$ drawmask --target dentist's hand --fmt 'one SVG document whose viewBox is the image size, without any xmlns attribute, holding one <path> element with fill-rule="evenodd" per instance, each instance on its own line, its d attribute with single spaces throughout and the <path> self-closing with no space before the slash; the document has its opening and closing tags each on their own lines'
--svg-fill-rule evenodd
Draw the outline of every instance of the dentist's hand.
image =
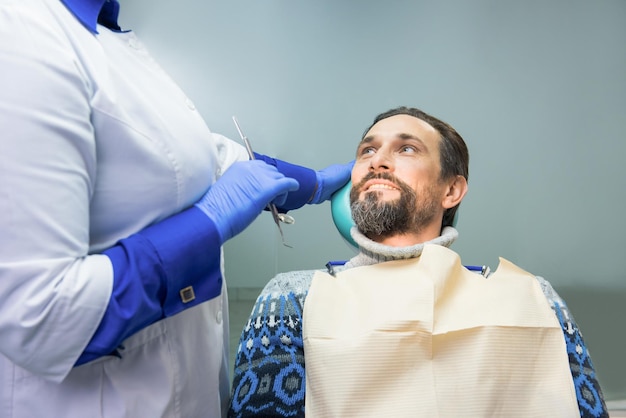
<svg viewBox="0 0 626 418">
<path fill-rule="evenodd" d="M 332 165 L 322 170 L 318 171 L 309 168 L 266 156 L 262 154 L 255 153 L 256 159 L 265 161 L 268 165 L 275 166 L 279 172 L 288 177 L 296 179 L 299 184 L 299 190 L 288 194 L 286 201 L 282 204 L 277 204 L 279 211 L 284 212 L 300 208 L 306 204 L 318 204 L 328 200 L 333 193 L 339 189 L 349 181 L 354 161 L 344 164 L 340 164 Z"/>
<path fill-rule="evenodd" d="M 299 184 L 295 179 L 283 176 L 275 167 L 258 160 L 242 161 L 232 164 L 199 201 L 194 205 L 205 213 L 215 224 L 223 243 L 244 230 L 248 225 L 252 223 L 270 202 L 279 205 L 284 203 L 288 192 L 299 189 Z"/>
<path fill-rule="evenodd" d="M 354 164 L 354 161 L 344 164 L 340 164 L 332 165 L 320 171 L 316 171 L 317 183 L 317 188 L 315 193 L 310 202 L 312 204 L 319 204 L 329 199 L 331 195 L 346 184 L 350 180 L 352 168 Z"/>
</svg>

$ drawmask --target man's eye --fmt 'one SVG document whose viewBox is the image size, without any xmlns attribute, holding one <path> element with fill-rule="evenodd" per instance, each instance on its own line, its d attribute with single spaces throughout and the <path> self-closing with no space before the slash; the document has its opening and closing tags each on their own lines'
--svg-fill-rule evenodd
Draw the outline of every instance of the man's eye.
<svg viewBox="0 0 626 418">
<path fill-rule="evenodd" d="M 364 148 L 361 152 L 361 155 L 370 155 L 375 153 L 376 152 L 375 148 L 371 147 L 366 147 L 368 148 Z"/>
<path fill-rule="evenodd" d="M 411 146 L 404 146 L 401 148 L 401 152 L 407 153 L 411 153 L 416 152 L 416 151 L 415 147 Z"/>
</svg>

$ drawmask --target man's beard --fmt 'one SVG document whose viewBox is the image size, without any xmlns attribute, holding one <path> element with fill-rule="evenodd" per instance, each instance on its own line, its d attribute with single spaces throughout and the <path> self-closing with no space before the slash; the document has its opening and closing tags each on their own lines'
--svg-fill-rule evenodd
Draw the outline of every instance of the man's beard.
<svg viewBox="0 0 626 418">
<path fill-rule="evenodd" d="M 418 196 L 412 188 L 400 180 L 387 173 L 374 174 L 370 173 L 364 177 L 360 183 L 352 188 L 350 193 L 351 211 L 352 218 L 360 232 L 369 237 L 386 237 L 394 235 L 401 235 L 407 233 L 418 233 L 434 219 L 437 209 L 437 202 L 435 198 L 435 191 L 432 187 L 425 190 L 424 195 Z M 382 192 L 372 191 L 365 194 L 363 200 L 359 200 L 360 189 L 366 181 L 376 178 L 385 179 L 391 181 L 400 188 L 400 198 L 392 201 L 381 201 Z"/>
</svg>

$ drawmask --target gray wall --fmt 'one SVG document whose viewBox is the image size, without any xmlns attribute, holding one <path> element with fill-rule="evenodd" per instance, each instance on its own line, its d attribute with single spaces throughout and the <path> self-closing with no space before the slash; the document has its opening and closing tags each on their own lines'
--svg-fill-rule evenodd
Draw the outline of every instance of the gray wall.
<svg viewBox="0 0 626 418">
<path fill-rule="evenodd" d="M 431 2 L 415 0 L 368 1 L 364 0 L 240 0 L 236 1 L 192 0 L 122 0 L 121 26 L 137 31 L 154 55 L 189 94 L 213 131 L 237 138 L 230 116 L 235 114 L 258 152 L 315 168 L 352 160 L 359 137 L 376 114 L 401 104 L 419 107 L 451 123 L 464 137 L 471 151 L 470 190 L 462 205 L 458 225 L 461 237 L 453 247 L 467 264 L 489 264 L 494 270 L 500 255 L 534 273 L 546 277 L 567 300 L 585 334 L 608 399 L 626 398 L 625 324 L 626 277 L 621 263 L 626 252 L 626 221 L 621 212 L 626 203 L 624 158 L 626 154 L 626 1 L 563 0 L 518 2 L 493 0 Z M 292 249 L 284 248 L 269 214 L 263 214 L 249 229 L 226 245 L 227 279 L 230 287 L 262 287 L 276 272 L 321 267 L 329 260 L 349 258 L 354 253 L 334 228 L 328 203 L 295 211 L 296 225 L 283 227 Z"/>
</svg>

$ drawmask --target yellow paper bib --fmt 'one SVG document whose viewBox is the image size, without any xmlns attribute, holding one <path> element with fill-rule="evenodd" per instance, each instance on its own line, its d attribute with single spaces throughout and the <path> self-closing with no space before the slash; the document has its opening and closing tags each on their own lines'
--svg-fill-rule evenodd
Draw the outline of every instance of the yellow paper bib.
<svg viewBox="0 0 626 418">
<path fill-rule="evenodd" d="M 318 271 L 315 275 L 304 306 L 303 329 L 306 370 L 306 389 L 305 410 L 307 417 L 532 417 L 578 417 L 579 413 L 562 330 L 537 281 L 533 275 L 502 259 L 496 272 L 487 278 L 464 269 L 456 252 L 437 245 L 426 245 L 420 258 L 394 261 L 346 270 L 335 277 Z"/>
</svg>

